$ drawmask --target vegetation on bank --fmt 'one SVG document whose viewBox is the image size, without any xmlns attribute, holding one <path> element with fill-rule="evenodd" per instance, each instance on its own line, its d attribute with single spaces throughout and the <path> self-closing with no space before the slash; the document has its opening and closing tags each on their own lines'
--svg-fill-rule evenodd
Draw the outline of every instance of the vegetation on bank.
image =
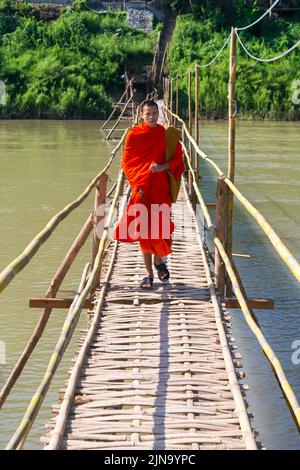
<svg viewBox="0 0 300 470">
<path fill-rule="evenodd" d="M 31 6 L 24 0 L 0 0 L 0 79 L 6 86 L 6 100 L 4 105 L 0 105 L 0 118 L 83 118 L 98 119 L 106 117 L 110 112 L 113 104 L 112 96 L 119 96 L 123 87 L 121 76 L 127 67 L 132 73 L 140 72 L 142 65 L 151 64 L 157 38 L 157 29 L 152 33 L 145 33 L 130 27 L 124 12 L 113 12 L 98 14 L 87 9 L 87 0 L 75 0 L 72 6 L 53 11 L 54 6 Z M 246 7 L 244 0 L 189 0 L 172 0 L 169 5 L 180 13 L 169 52 L 168 63 L 170 77 L 184 73 L 198 64 L 208 63 L 222 47 L 230 31 L 231 26 L 244 26 L 257 19 L 265 10 L 256 6 Z M 237 103 L 239 117 L 254 119 L 300 119 L 299 93 L 293 103 L 293 84 L 298 84 L 300 47 L 281 60 L 269 63 L 259 63 L 248 57 L 238 44 L 237 67 Z M 266 18 L 250 29 L 239 33 L 249 51 L 254 55 L 263 58 L 277 56 L 299 40 L 300 34 L 300 15 L 295 13 L 292 17 Z M 200 83 L 199 91 L 202 116 L 209 118 L 226 118 L 228 109 L 227 96 L 229 45 L 209 68 L 199 68 Z M 182 111 L 187 110 L 187 75 L 179 81 L 179 103 Z"/>
<path fill-rule="evenodd" d="M 295 50 L 285 57 L 274 62 L 266 63 L 259 63 L 247 56 L 242 47 L 238 44 L 237 63 L 237 104 L 239 117 L 244 118 L 257 119 L 296 120 L 300 119 L 300 106 L 297 102 L 293 103 L 293 83 L 300 78 L 299 69 L 300 47 Z M 196 63 L 200 65 L 210 62 L 223 45 L 230 32 L 232 26 L 242 27 L 255 21 L 265 10 L 257 7 L 245 7 L 243 1 L 237 1 L 234 11 L 229 14 L 228 10 L 219 8 L 212 10 L 209 6 L 211 2 L 201 0 L 195 4 L 193 13 L 182 15 L 178 19 L 169 54 L 168 61 L 169 73 L 172 77 L 193 69 Z M 292 16 L 268 19 L 267 17 L 255 26 L 239 34 L 250 53 L 259 58 L 270 58 L 279 55 L 297 42 L 300 36 L 300 17 L 298 13 Z M 209 118 L 224 118 L 228 115 L 227 92 L 229 61 L 229 45 L 211 66 L 199 69 L 200 84 L 199 92 L 202 116 Z M 179 80 L 179 103 L 182 110 L 187 109 L 187 76 Z M 180 0 L 176 7 L 180 7 Z"/>
<path fill-rule="evenodd" d="M 126 14 L 122 12 L 113 12 L 98 14 L 87 9 L 86 0 L 75 0 L 71 10 L 67 7 L 61 10 L 59 18 L 52 21 L 42 20 L 39 10 L 22 1 L 0 0 L 0 79 L 5 83 L 6 93 L 5 105 L 0 105 L 1 118 L 104 118 L 110 112 L 112 105 L 112 95 L 121 92 L 124 85 L 121 76 L 127 67 L 134 71 L 136 67 L 151 63 L 157 35 L 156 31 L 148 34 L 130 27 L 127 22 Z"/>
</svg>

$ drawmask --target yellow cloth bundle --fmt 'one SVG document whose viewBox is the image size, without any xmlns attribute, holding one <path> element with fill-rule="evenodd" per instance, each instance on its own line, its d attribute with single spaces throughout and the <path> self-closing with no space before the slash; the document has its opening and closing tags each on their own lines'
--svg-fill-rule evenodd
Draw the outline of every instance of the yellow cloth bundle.
<svg viewBox="0 0 300 470">
<path fill-rule="evenodd" d="M 166 140 L 166 153 L 165 162 L 169 161 L 173 156 L 178 142 L 179 142 L 181 135 L 181 130 L 173 126 L 169 126 L 165 128 Z M 178 181 L 170 170 L 167 171 L 169 177 L 170 187 L 171 198 L 173 203 L 176 202 L 180 188 L 181 181 L 180 177 Z"/>
</svg>

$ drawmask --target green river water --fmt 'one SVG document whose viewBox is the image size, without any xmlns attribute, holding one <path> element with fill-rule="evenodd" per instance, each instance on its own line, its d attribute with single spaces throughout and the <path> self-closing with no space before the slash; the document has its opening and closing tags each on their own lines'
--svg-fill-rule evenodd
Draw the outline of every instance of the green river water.
<svg viewBox="0 0 300 470">
<path fill-rule="evenodd" d="M 97 121 L 30 121 L 0 121 L 1 180 L 0 197 L 0 271 L 18 255 L 35 235 L 41 230 L 54 214 L 77 197 L 105 164 L 113 145 L 104 141 Z M 258 122 L 240 122 L 237 129 L 236 184 L 267 218 L 299 261 L 300 255 L 300 123 Z M 250 297 L 274 298 L 276 306 L 274 311 L 258 311 L 257 315 L 263 331 L 281 361 L 290 382 L 300 401 L 300 365 L 292 361 L 294 341 L 300 341 L 300 289 L 298 284 L 270 245 L 266 238 L 240 205 L 236 204 L 234 219 L 234 251 L 252 255 L 250 260 L 240 258 L 236 260 Z M 85 220 L 93 204 L 93 195 L 60 225 L 30 263 L 3 292 L 0 298 L 0 343 L 6 347 L 6 364 L 0 365 L 0 386 L 1 388 L 28 339 L 40 314 L 40 309 L 30 309 L 28 305 L 29 298 L 43 296 L 57 267 Z M 247 397 L 250 412 L 254 415 L 252 424 L 259 433 L 258 439 L 269 449 L 300 449 L 300 441 L 298 432 L 269 365 L 247 325 L 240 310 L 232 310 L 233 334 L 243 358 L 246 381 L 250 388 Z M 54 310 L 44 335 L 0 414 L 0 448 L 3 449 L 21 420 L 28 403 L 42 376 L 64 320 L 66 309 Z M 27 449 L 41 449 L 39 437 L 47 432 L 43 425 L 51 418 L 51 405 L 57 402 L 58 392 L 67 376 L 81 328 L 85 328 L 86 320 L 84 311 L 79 326 L 55 377 L 26 445 Z M 209 121 L 200 124 L 201 148 L 225 169 L 227 142 L 227 123 Z M 76 261 L 61 289 L 61 295 L 70 296 L 77 287 L 84 264 L 90 260 L 91 246 L 89 241 Z M 215 176 L 206 164 L 201 164 L 202 186 L 207 200 L 214 200 Z M 118 160 L 111 171 L 112 180 L 117 176 Z"/>
</svg>

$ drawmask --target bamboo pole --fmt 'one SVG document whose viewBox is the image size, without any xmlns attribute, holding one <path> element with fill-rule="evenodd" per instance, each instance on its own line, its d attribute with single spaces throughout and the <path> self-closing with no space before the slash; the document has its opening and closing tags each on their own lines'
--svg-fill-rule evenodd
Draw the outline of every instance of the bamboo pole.
<svg viewBox="0 0 300 470">
<path fill-rule="evenodd" d="M 231 390 L 236 406 L 236 412 L 238 416 L 241 430 L 243 435 L 243 437 L 247 450 L 257 450 L 257 446 L 251 430 L 249 419 L 244 400 L 241 393 L 241 388 L 237 378 L 236 372 L 230 351 L 224 328 L 223 322 L 217 297 L 209 266 L 207 262 L 207 258 L 199 232 L 196 223 L 196 228 L 198 237 L 198 241 L 202 256 L 212 302 L 215 314 L 215 318 L 219 336 L 227 374 L 229 381 Z M 196 182 L 196 178 L 194 176 L 194 182 Z M 200 195 L 200 192 L 197 186 L 198 191 Z"/>
<path fill-rule="evenodd" d="M 125 89 L 126 101 L 128 101 L 129 97 L 129 82 L 128 73 L 126 69 L 125 74 Z"/>
<path fill-rule="evenodd" d="M 189 71 L 188 76 L 188 126 L 189 132 L 192 136 L 192 107 L 191 98 L 192 78 L 192 73 L 193 72 Z M 190 171 L 188 171 L 188 186 L 189 196 L 191 199 L 192 191 L 192 176 Z M 189 155 L 192 160 L 192 145 L 189 139 Z"/>
<path fill-rule="evenodd" d="M 52 218 L 40 233 L 36 235 L 20 255 L 7 266 L 0 274 L 0 293 L 7 287 L 17 274 L 23 270 L 39 249 L 52 234 L 56 227 L 74 210 L 84 202 L 103 173 L 107 171 L 111 164 L 117 152 L 125 140 L 128 130 L 127 129 L 118 143 L 111 153 L 111 155 L 108 162 L 101 172 L 94 178 L 81 195 L 52 217 Z"/>
<path fill-rule="evenodd" d="M 221 242 L 225 247 L 226 239 L 226 210 L 227 192 L 227 188 L 226 184 L 220 176 L 217 181 L 216 208 L 216 232 Z M 215 278 L 216 288 L 222 298 L 224 297 L 225 289 L 225 267 L 222 259 L 218 251 L 215 247 Z"/>
<path fill-rule="evenodd" d="M 101 175 L 109 166 L 112 160 L 112 157 L 108 164 L 79 197 L 54 216 L 52 218 L 45 227 L 30 243 L 19 256 L 4 269 L 0 275 L 0 292 L 2 292 L 12 280 L 29 262 L 40 248 L 51 235 L 56 227 L 76 208 L 86 199 Z"/>
<path fill-rule="evenodd" d="M 199 157 L 203 158 L 206 161 L 216 170 L 217 174 L 223 178 L 226 184 L 246 209 L 249 214 L 254 218 L 263 231 L 269 238 L 275 250 L 287 266 L 296 279 L 300 282 L 300 265 L 294 256 L 288 249 L 265 218 L 238 189 L 230 179 L 226 177 L 216 163 L 207 156 L 197 145 L 194 139 L 190 134 L 184 121 L 179 118 L 179 122 L 182 124 L 185 133 Z M 170 110 L 166 109 L 168 113 L 171 114 Z"/>
<path fill-rule="evenodd" d="M 170 108 L 172 114 L 173 111 L 173 79 L 171 79 L 170 82 Z M 173 117 L 172 115 L 170 124 L 173 125 Z"/>
<path fill-rule="evenodd" d="M 77 323 L 79 316 L 74 320 L 72 322 L 72 314 L 76 307 L 77 303 L 81 296 L 85 285 L 90 265 L 88 262 L 84 268 L 81 278 L 80 283 L 64 324 L 61 335 L 49 362 L 44 378 L 37 391 L 32 402 L 33 406 L 28 408 L 28 412 L 20 427 L 21 431 L 15 444 L 14 449 L 18 450 L 22 449 L 42 402 L 45 395 L 51 383 L 54 374 L 69 343 Z M 10 443 L 5 450 L 11 450 Z"/>
<path fill-rule="evenodd" d="M 133 96 L 133 93 L 131 93 L 131 95 L 127 102 L 126 103 L 124 107 L 117 120 L 106 137 L 105 139 L 108 140 L 115 129 L 121 120 L 121 119 L 129 104 L 132 100 Z"/>
<path fill-rule="evenodd" d="M 1 391 L 0 396 L 0 410 L 6 399 L 21 373 L 43 333 L 47 324 L 53 308 L 46 307 L 43 311 L 37 324 L 26 346 Z M 75 259 L 81 248 L 84 244 L 92 230 L 93 226 L 92 214 L 90 214 L 75 240 L 69 250 L 51 281 L 48 289 L 46 293 L 46 298 L 51 298 L 55 297 L 64 279 Z"/>
<path fill-rule="evenodd" d="M 198 67 L 196 64 L 195 69 L 195 137 L 194 137 L 198 147 L 199 145 L 199 78 Z M 199 159 L 195 158 L 196 177 L 198 182 L 199 182 Z"/>
<path fill-rule="evenodd" d="M 116 256 L 118 243 L 116 241 L 114 249 L 110 262 L 96 307 L 92 322 L 80 351 L 76 359 L 76 362 L 73 368 L 63 400 L 61 404 L 59 414 L 56 420 L 55 427 L 51 434 L 51 439 L 48 446 L 45 447 L 45 450 L 59 450 L 63 437 L 66 425 L 67 419 L 76 390 L 76 388 L 85 359 L 90 346 L 95 334 L 96 329 L 98 325 L 102 310 L 104 300 L 108 285 L 109 280 L 111 276 L 113 266 Z"/>
<path fill-rule="evenodd" d="M 236 52 L 237 40 L 236 29 L 232 28 L 231 32 L 230 55 L 229 67 L 228 110 L 229 127 L 228 142 L 228 170 L 227 177 L 234 183 L 235 169 L 235 147 L 236 125 Z M 233 194 L 229 189 L 228 193 L 227 212 L 227 229 L 226 252 L 230 260 L 232 260 L 232 241 L 233 219 Z M 230 279 L 227 276 L 226 283 L 226 297 L 232 297 L 232 287 Z"/>
<path fill-rule="evenodd" d="M 91 264 L 93 267 L 98 249 L 100 240 L 97 231 L 97 229 L 105 217 L 106 191 L 107 193 L 108 176 L 107 174 L 103 174 L 100 179 L 96 186 L 95 197 L 94 209 L 93 214 L 94 227 L 93 236 L 93 241 L 92 260 Z M 101 209 L 101 213 L 99 215 L 99 209 Z"/>
<path fill-rule="evenodd" d="M 298 426 L 300 426 L 300 407 L 296 397 L 290 385 L 279 361 L 274 352 L 268 343 L 261 330 L 252 315 L 247 305 L 247 301 L 243 293 L 233 267 L 232 261 L 228 256 L 220 240 L 216 234 L 215 228 L 212 222 L 204 201 L 197 185 L 195 175 L 185 147 L 183 147 L 184 152 L 188 160 L 188 164 L 193 172 L 193 182 L 198 201 L 201 207 L 209 229 L 213 237 L 216 246 L 225 265 L 226 270 L 230 279 L 237 299 L 246 321 L 252 332 L 253 332 L 261 346 L 261 347 L 274 370 L 278 381 L 293 413 L 293 415 Z"/>
<path fill-rule="evenodd" d="M 113 110 L 106 121 L 105 122 L 101 127 L 101 130 L 103 130 L 106 126 L 108 123 L 112 118 L 117 108 L 116 105 L 113 109 Z M 117 104 L 121 103 L 127 91 L 127 88 L 126 88 L 123 94 L 119 100 L 119 102 Z"/>
<path fill-rule="evenodd" d="M 178 80 L 179 80 L 177 76 L 176 81 L 176 115 L 178 115 L 179 107 L 178 109 L 179 103 L 179 87 L 178 89 L 179 85 Z"/>
</svg>

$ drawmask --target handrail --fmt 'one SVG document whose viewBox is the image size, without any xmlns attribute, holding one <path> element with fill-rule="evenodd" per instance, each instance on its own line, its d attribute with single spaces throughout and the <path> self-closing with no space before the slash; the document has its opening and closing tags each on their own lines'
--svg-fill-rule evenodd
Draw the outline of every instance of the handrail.
<svg viewBox="0 0 300 470">
<path fill-rule="evenodd" d="M 237 278 L 230 260 L 226 253 L 222 243 L 216 233 L 216 230 L 213 224 L 205 203 L 203 199 L 196 181 L 195 173 L 192 167 L 191 160 L 184 143 L 182 143 L 184 152 L 193 180 L 193 186 L 205 219 L 207 223 L 208 229 L 211 233 L 215 244 L 224 263 L 227 273 L 230 278 L 236 296 L 247 323 L 259 342 L 266 356 L 273 367 L 278 380 L 283 391 L 289 403 L 297 423 L 300 428 L 300 407 L 296 397 L 290 385 L 279 361 L 271 347 L 268 343 L 261 330 L 254 320 L 248 307 L 247 302 L 242 292 Z"/>
<path fill-rule="evenodd" d="M 106 140 L 109 140 L 110 137 L 113 132 L 118 125 L 121 120 L 121 119 L 129 104 L 133 99 L 133 95 L 131 95 L 129 99 L 127 101 L 122 111 L 118 117 L 118 118 L 106 137 Z"/>
<path fill-rule="evenodd" d="M 53 376 L 57 368 L 67 346 L 70 340 L 87 296 L 91 293 L 93 289 L 100 270 L 104 254 L 110 244 L 108 240 L 108 232 L 114 215 L 114 211 L 120 194 L 122 190 L 124 179 L 124 174 L 122 169 L 118 178 L 107 194 L 108 198 L 115 192 L 113 199 L 109 205 L 110 206 L 106 222 L 100 242 L 95 260 L 90 275 L 86 277 L 86 284 L 77 301 L 75 297 L 62 330 L 58 343 L 48 365 L 47 371 L 35 395 L 31 401 L 23 419 L 19 427 L 7 447 L 7 449 L 13 448 L 16 449 L 22 448 L 28 434 L 51 382 Z M 101 177 L 109 167 L 115 155 L 122 145 L 127 135 L 128 127 L 123 134 L 118 143 L 111 152 L 111 157 L 108 163 L 100 173 L 88 186 L 83 194 L 96 185 Z M 1 405 L 4 402 L 16 380 L 22 371 L 24 365 L 22 361 L 20 372 L 17 376 L 12 373 L 8 385 L 2 391 L 2 398 Z M 36 342 L 32 349 L 25 359 L 25 364 L 30 355 L 36 344 Z M 137 124 L 138 113 L 137 113 L 132 125 Z M 65 348 L 61 348 L 61 340 L 65 343 Z M 61 354 L 56 354 L 58 349 Z M 88 221 L 93 216 L 90 215 Z M 49 314 L 46 319 L 46 323 L 49 316 Z M 70 329 L 73 324 L 72 330 Z"/>
<path fill-rule="evenodd" d="M 47 450 L 58 450 L 60 447 L 66 425 L 68 414 L 71 407 L 73 397 L 74 397 L 80 372 L 97 327 L 102 310 L 102 308 L 113 266 L 116 256 L 118 243 L 115 240 L 115 244 L 111 258 L 103 284 L 95 308 L 93 319 L 83 344 L 77 357 L 63 398 L 53 431 L 51 433 L 51 438 L 49 444 L 44 448 Z M 127 201 L 124 197 L 120 211 L 120 218 L 125 208 Z"/>
<path fill-rule="evenodd" d="M 122 187 L 124 179 L 124 174 L 122 170 L 119 176 L 115 194 L 105 225 L 92 271 L 86 283 L 74 305 L 70 310 L 66 319 L 56 346 L 48 364 L 46 372 L 35 394 L 32 399 L 20 424 L 7 446 L 6 450 L 21 449 L 31 428 L 51 383 L 53 377 L 56 371 L 75 328 L 85 301 L 91 290 L 101 264 L 105 247 L 108 237 L 109 229 L 113 219 L 114 213 Z"/>
<path fill-rule="evenodd" d="M 91 182 L 77 199 L 65 206 L 61 211 L 54 215 L 43 229 L 36 235 L 19 256 L 12 261 L 0 274 L 0 294 L 7 287 L 17 274 L 23 270 L 23 269 L 29 262 L 40 248 L 52 234 L 56 227 L 71 213 L 79 206 L 82 204 L 89 195 L 101 177 L 109 168 L 118 150 L 124 141 L 127 133 L 127 130 L 126 130 L 116 147 L 112 150 L 111 155 L 107 164 L 101 171 Z"/>
<path fill-rule="evenodd" d="M 256 221 L 270 240 L 275 250 L 287 266 L 296 279 L 300 282 L 300 265 L 296 259 L 285 245 L 265 218 L 253 205 L 238 189 L 232 181 L 224 175 L 222 171 L 215 162 L 212 161 L 204 152 L 200 150 L 192 136 L 190 134 L 185 123 L 180 117 L 173 113 L 167 108 L 166 110 L 183 125 L 184 131 L 189 141 L 190 141 L 196 152 L 199 156 L 210 164 L 224 180 L 226 184 L 246 209 L 247 211 Z"/>
</svg>

